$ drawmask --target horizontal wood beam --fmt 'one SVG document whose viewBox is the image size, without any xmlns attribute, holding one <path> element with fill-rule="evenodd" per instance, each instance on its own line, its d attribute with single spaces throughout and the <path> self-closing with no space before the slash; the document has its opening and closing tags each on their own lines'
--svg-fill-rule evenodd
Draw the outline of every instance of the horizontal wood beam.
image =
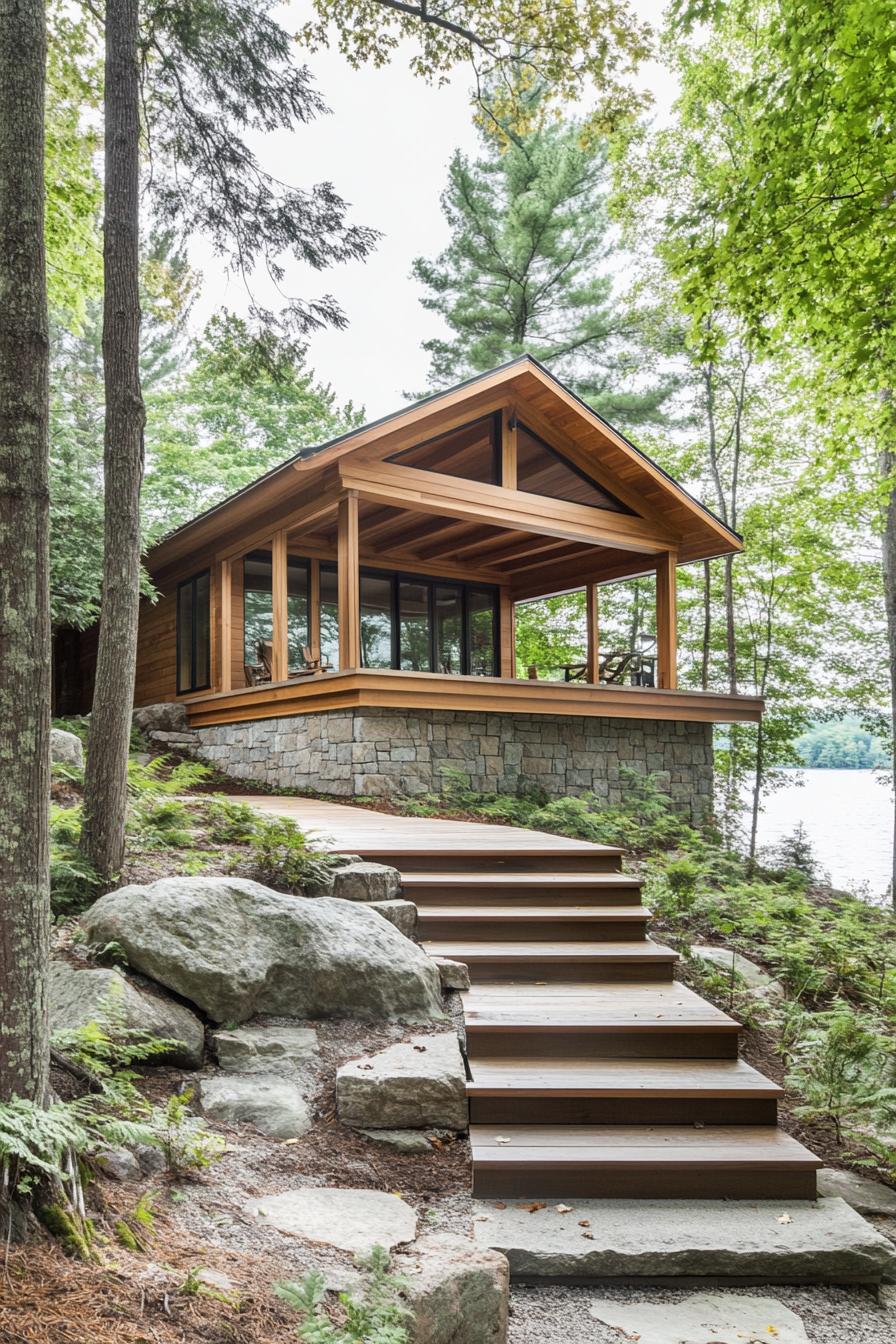
<svg viewBox="0 0 896 1344">
<path fill-rule="evenodd" d="M 339 502 L 346 492 L 342 487 L 337 486 L 315 495 L 312 499 L 282 515 L 271 521 L 216 552 L 216 559 L 233 558 L 252 550 L 272 537 L 274 531 L 291 531 L 308 527 L 321 518 L 337 510 Z"/>
<path fill-rule="evenodd" d="M 604 551 L 596 556 L 592 564 L 581 558 L 557 562 L 544 568 L 524 572 L 511 581 L 511 591 L 516 602 L 551 596 L 581 589 L 586 582 L 602 583 L 654 575 L 656 571 L 656 557 L 651 555 L 621 555 Z"/>
<path fill-rule="evenodd" d="M 562 501 L 391 464 L 379 463 L 367 466 L 348 459 L 340 464 L 340 479 L 344 489 L 355 491 L 361 499 L 399 504 L 418 512 L 428 512 L 484 525 L 556 537 L 589 545 L 601 545 L 659 554 L 676 545 L 673 535 L 644 520 L 608 510 Z"/>
</svg>

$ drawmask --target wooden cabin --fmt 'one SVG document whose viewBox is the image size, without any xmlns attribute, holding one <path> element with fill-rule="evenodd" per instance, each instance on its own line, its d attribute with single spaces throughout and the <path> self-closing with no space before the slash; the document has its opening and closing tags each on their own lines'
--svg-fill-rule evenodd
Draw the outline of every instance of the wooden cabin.
<svg viewBox="0 0 896 1344">
<path fill-rule="evenodd" d="M 711 797 L 711 724 L 759 719 L 760 700 L 678 688 L 675 587 L 678 566 L 742 550 L 740 538 L 532 358 L 524 357 L 296 456 L 164 538 L 145 558 L 159 597 L 141 608 L 135 704 L 182 701 L 202 755 L 242 778 L 348 796 L 436 788 L 445 769 L 461 769 L 475 788 L 511 790 L 533 782 L 556 794 L 594 789 L 612 798 L 622 765 L 659 772 L 685 810 L 705 809 Z M 581 666 L 549 681 L 515 665 L 515 604 L 577 589 L 587 593 L 587 653 Z M 609 665 L 600 630 L 601 584 L 646 575 L 656 584 L 656 648 L 648 657 L 632 649 Z M 76 651 L 79 708 L 89 709 L 95 643 L 87 634 Z"/>
</svg>

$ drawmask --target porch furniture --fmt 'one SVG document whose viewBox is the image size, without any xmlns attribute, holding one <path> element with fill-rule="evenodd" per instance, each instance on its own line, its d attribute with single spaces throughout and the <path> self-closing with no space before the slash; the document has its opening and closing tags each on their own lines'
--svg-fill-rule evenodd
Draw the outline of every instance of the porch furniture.
<svg viewBox="0 0 896 1344">
<path fill-rule="evenodd" d="M 328 671 L 332 671 L 332 664 L 323 660 L 322 656 L 314 657 L 312 649 L 308 645 L 302 647 L 302 651 L 305 667 L 298 672 L 290 671 L 290 676 Z"/>
</svg>

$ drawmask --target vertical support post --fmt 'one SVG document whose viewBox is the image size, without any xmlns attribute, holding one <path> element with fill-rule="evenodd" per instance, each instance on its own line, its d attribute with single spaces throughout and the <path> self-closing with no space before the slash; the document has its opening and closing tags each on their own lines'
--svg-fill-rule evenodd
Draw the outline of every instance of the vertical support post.
<svg viewBox="0 0 896 1344">
<path fill-rule="evenodd" d="M 515 674 L 514 621 L 514 605 L 508 588 L 502 586 L 499 590 L 499 634 L 500 654 L 499 673 L 502 678 L 513 678 Z"/>
<path fill-rule="evenodd" d="M 287 543 L 285 530 L 280 530 L 274 534 L 272 542 L 272 594 L 273 622 L 272 681 L 285 681 L 288 676 L 288 615 L 287 592 Z"/>
<path fill-rule="evenodd" d="M 220 622 L 218 645 L 218 659 L 219 663 L 218 688 L 222 692 L 231 690 L 232 684 L 232 567 L 229 558 L 219 562 L 218 573 L 218 583 Z"/>
<path fill-rule="evenodd" d="M 358 498 L 356 493 L 350 492 L 339 501 L 338 513 L 337 560 L 339 655 L 340 671 L 359 668 L 361 663 L 360 640 L 360 596 L 358 514 Z"/>
<path fill-rule="evenodd" d="M 500 482 L 503 487 L 511 489 L 517 489 L 517 426 L 515 410 L 511 407 L 502 410 L 501 425 L 501 475 Z"/>
<path fill-rule="evenodd" d="M 587 639 L 586 680 L 589 684 L 597 685 L 599 681 L 599 608 L 598 587 L 597 583 L 588 583 L 585 588 Z"/>
<path fill-rule="evenodd" d="M 321 659 L 320 629 L 320 561 L 313 558 L 310 562 L 308 607 L 308 643 L 311 653 L 312 659 Z"/>
<path fill-rule="evenodd" d="M 656 575 L 656 618 L 657 624 L 658 684 L 660 688 L 673 689 L 677 688 L 677 551 L 673 550 L 662 554 L 657 560 Z"/>
</svg>

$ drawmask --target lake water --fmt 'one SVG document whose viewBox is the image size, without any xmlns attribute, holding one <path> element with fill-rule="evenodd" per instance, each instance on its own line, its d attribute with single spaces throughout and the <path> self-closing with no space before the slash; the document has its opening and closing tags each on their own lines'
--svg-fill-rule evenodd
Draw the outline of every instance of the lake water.
<svg viewBox="0 0 896 1344">
<path fill-rule="evenodd" d="M 791 832 L 802 822 L 820 866 L 828 874 L 834 887 L 861 892 L 864 887 L 873 899 L 885 896 L 890 881 L 892 860 L 893 804 L 890 788 L 880 781 L 880 774 L 866 770 L 811 769 L 800 771 L 787 771 L 788 784 L 766 798 L 759 824 L 759 845 L 770 844 Z"/>
</svg>

